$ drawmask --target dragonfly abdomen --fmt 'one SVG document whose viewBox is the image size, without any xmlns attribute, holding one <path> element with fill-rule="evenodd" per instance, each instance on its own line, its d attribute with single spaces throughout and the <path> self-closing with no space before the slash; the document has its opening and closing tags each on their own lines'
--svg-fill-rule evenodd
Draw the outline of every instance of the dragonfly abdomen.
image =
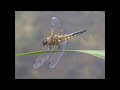
<svg viewBox="0 0 120 90">
<path fill-rule="evenodd" d="M 84 31 L 80 31 L 69 34 L 67 34 L 63 40 L 64 41 L 71 39 L 71 38 L 81 34 L 87 31 L 88 30 L 82 30 Z"/>
<path fill-rule="evenodd" d="M 74 36 L 79 35 L 87 31 L 88 30 L 85 30 L 81 31 L 75 32 L 70 35 Z"/>
</svg>

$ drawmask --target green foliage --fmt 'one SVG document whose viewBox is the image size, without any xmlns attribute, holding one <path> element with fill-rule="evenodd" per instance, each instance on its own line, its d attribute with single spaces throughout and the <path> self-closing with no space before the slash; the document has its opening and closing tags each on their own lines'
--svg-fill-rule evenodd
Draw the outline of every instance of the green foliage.
<svg viewBox="0 0 120 90">
<path fill-rule="evenodd" d="M 89 54 L 100 58 L 105 59 L 105 50 L 64 50 L 64 52 L 80 52 Z M 17 56 L 22 56 L 35 55 L 40 54 L 49 53 L 51 51 L 37 51 L 33 52 L 30 52 L 18 54 L 15 55 Z M 62 51 L 53 51 L 53 53 L 55 52 L 59 52 L 58 53 Z"/>
</svg>

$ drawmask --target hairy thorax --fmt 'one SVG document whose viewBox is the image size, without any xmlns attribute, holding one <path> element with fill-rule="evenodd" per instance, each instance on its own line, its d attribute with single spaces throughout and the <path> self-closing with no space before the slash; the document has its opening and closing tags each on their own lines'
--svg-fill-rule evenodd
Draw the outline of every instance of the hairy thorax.
<svg viewBox="0 0 120 90">
<path fill-rule="evenodd" d="M 54 35 L 47 38 L 47 44 L 50 45 L 60 45 L 58 44 L 62 42 L 66 39 L 63 38 L 66 36 L 62 35 Z"/>
</svg>

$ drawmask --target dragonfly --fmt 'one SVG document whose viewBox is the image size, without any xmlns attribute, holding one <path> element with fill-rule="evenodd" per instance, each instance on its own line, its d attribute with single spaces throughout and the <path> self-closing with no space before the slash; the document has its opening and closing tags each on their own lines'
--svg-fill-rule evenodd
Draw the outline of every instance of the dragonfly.
<svg viewBox="0 0 120 90">
<path fill-rule="evenodd" d="M 46 53 L 42 55 L 37 57 L 35 60 L 34 65 L 33 63 L 33 68 L 37 69 L 38 68 L 44 65 L 44 64 L 49 58 L 49 66 L 50 68 L 54 68 L 57 64 L 63 55 L 64 53 L 64 51 L 66 47 L 67 40 L 71 39 L 71 38 L 79 35 L 87 31 L 87 30 L 78 31 L 70 34 L 65 34 L 63 33 L 64 31 L 63 27 L 61 27 L 60 23 L 57 17 L 52 17 L 51 22 L 51 35 L 49 37 L 45 38 L 42 39 L 42 43 L 44 47 L 45 45 L 45 49 L 42 51 L 49 51 L 49 53 Z M 60 50 L 60 52 L 56 52 L 52 53 L 52 51 L 57 51 Z"/>
</svg>

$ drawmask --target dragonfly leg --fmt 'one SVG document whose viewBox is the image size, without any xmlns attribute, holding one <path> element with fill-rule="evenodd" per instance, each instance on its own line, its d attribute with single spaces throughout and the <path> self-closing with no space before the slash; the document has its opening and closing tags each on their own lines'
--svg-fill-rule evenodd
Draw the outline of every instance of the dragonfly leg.
<svg viewBox="0 0 120 90">
<path fill-rule="evenodd" d="M 48 51 L 52 49 L 52 48 L 49 44 L 49 48 Z"/>
<path fill-rule="evenodd" d="M 58 44 L 58 49 L 62 50 L 61 46 L 59 45 Z"/>
</svg>

